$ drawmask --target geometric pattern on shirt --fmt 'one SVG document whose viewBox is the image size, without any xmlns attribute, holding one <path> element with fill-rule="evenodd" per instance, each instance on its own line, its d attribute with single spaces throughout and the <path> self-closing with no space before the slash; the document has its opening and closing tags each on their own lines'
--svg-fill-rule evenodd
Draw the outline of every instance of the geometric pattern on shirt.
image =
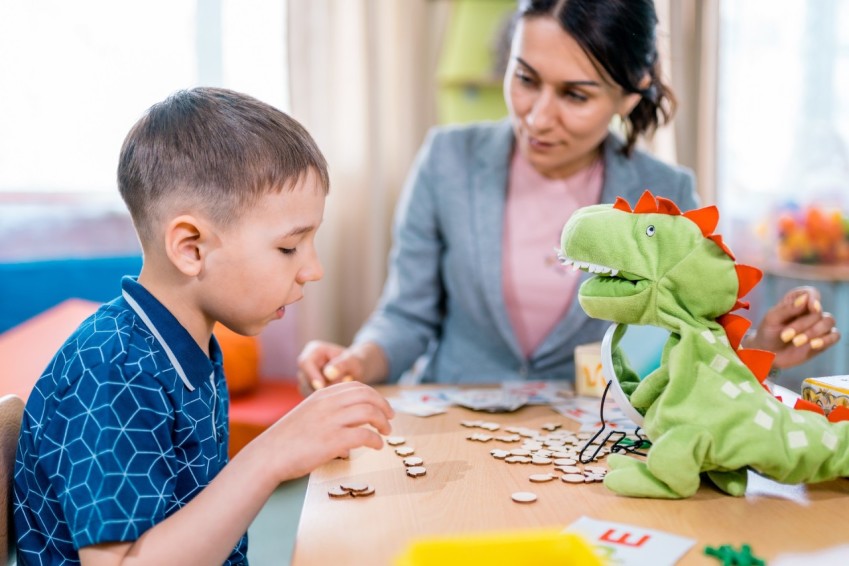
<svg viewBox="0 0 849 566">
<path fill-rule="evenodd" d="M 142 533 L 186 504 L 213 479 L 227 461 L 227 393 L 222 371 L 216 371 L 215 393 L 210 382 L 190 393 L 154 337 L 118 299 L 100 309 L 69 338 L 39 380 L 27 403 L 16 462 L 14 511 L 20 558 L 28 564 L 78 564 L 77 548 L 102 542 L 136 540 Z M 242 536 L 227 564 L 246 563 L 247 537 Z"/>
</svg>

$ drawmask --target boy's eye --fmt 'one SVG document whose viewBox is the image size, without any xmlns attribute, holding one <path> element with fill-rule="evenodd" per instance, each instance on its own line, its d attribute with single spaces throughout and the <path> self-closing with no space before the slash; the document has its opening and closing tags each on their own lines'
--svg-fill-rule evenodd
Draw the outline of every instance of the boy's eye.
<svg viewBox="0 0 849 566">
<path fill-rule="evenodd" d="M 285 255 L 292 255 L 296 253 L 296 248 L 279 248 L 280 251 Z"/>
</svg>

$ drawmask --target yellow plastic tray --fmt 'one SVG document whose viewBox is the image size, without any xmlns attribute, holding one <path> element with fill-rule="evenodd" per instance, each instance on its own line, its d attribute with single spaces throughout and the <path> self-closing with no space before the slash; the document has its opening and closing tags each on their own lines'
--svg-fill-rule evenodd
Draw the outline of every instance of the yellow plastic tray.
<svg viewBox="0 0 849 566">
<path fill-rule="evenodd" d="M 593 552 L 592 548 L 580 535 L 552 530 L 533 530 L 490 533 L 425 539 L 412 542 L 405 552 L 396 559 L 395 566 L 472 566 L 476 565 L 497 566 L 544 566 L 548 565 L 569 566 L 603 566 L 601 559 Z"/>
</svg>

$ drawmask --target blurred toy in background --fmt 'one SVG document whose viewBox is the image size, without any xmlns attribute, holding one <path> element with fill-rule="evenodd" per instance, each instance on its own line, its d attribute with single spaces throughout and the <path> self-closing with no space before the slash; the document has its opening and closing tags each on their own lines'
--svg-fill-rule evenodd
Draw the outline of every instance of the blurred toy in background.
<svg viewBox="0 0 849 566">
<path fill-rule="evenodd" d="M 783 205 L 778 211 L 775 221 L 777 236 L 776 246 L 778 259 L 790 262 L 810 264 L 826 264 L 849 263 L 849 220 L 840 209 L 817 204 L 800 205 L 791 203 Z"/>
</svg>

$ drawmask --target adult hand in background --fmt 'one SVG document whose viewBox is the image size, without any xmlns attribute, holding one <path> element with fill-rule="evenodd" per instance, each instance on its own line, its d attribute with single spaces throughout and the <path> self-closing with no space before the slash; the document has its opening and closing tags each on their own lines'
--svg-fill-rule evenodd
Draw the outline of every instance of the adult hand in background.
<svg viewBox="0 0 849 566">
<path fill-rule="evenodd" d="M 745 347 L 771 351 L 776 354 L 773 364 L 775 368 L 788 368 L 804 363 L 834 345 L 841 337 L 835 325 L 835 318 L 829 313 L 823 311 L 819 290 L 810 286 L 802 286 L 790 290 L 773 306 L 766 313 L 754 336 L 746 342 Z"/>
</svg>

